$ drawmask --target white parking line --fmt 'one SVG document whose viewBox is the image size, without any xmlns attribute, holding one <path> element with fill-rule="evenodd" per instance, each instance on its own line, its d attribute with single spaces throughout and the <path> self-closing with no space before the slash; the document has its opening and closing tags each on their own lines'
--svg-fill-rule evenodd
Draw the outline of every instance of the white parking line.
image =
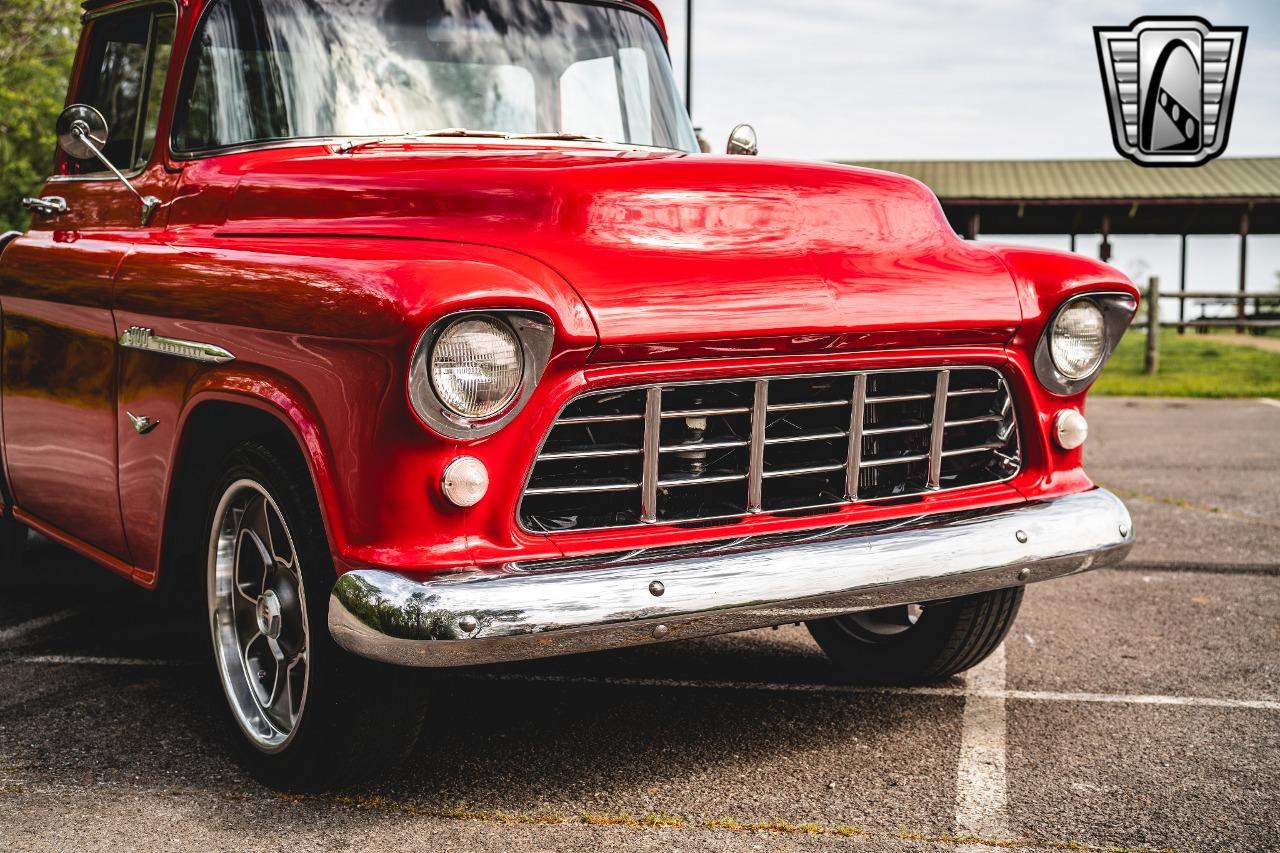
<svg viewBox="0 0 1280 853">
<path fill-rule="evenodd" d="M 842 695 L 919 695 L 963 698 L 972 695 L 1010 700 L 1061 702 L 1206 707 L 1249 710 L 1280 711 L 1280 700 L 1261 699 L 1255 700 L 1139 694 L 1112 694 L 1041 691 L 977 689 L 969 692 L 959 687 L 893 687 L 852 685 L 669 679 L 661 678 L 558 675 L 506 673 L 464 672 L 449 676 L 461 680 L 530 683 L 552 683 L 591 686 L 613 686 L 831 694 Z M 30 655 L 26 656 L 0 657 L 0 663 L 112 666 L 186 667 L 202 665 L 201 661 L 58 655 Z"/>
<path fill-rule="evenodd" d="M 33 655 L 13 658 L 15 662 L 27 664 L 64 665 L 106 666 L 134 667 L 136 666 L 157 667 L 184 666 L 188 663 L 158 659 L 97 657 L 90 656 L 56 655 Z"/>
<path fill-rule="evenodd" d="M 1002 643 L 988 658 L 965 674 L 965 703 L 962 720 L 961 741 L 957 772 L 956 827 L 958 835 L 991 838 L 1007 838 L 1006 749 L 1006 649 Z"/>
<path fill-rule="evenodd" d="M 1259 398 L 1258 401 L 1262 404 L 1278 408 L 1280 408 L 1280 400 L 1278 400 L 1267 398 Z"/>
<path fill-rule="evenodd" d="M 65 610 L 36 618 L 5 628 L 0 628 L 0 645 L 15 641 L 24 636 L 65 620 L 75 615 L 76 611 Z"/>
</svg>

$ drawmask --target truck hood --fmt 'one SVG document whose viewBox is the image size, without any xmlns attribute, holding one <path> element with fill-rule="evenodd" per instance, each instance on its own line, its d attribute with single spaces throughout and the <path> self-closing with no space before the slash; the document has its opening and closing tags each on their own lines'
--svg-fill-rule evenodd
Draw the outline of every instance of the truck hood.
<svg viewBox="0 0 1280 853">
<path fill-rule="evenodd" d="M 533 256 L 563 276 L 588 306 L 601 338 L 597 358 L 675 357 L 850 349 L 907 345 L 1007 342 L 1021 321 L 1018 293 L 1010 275 L 995 254 L 955 236 L 930 190 L 901 175 L 837 165 L 613 150 L 473 149 L 396 145 L 336 154 L 326 148 L 298 150 L 286 157 L 257 162 L 237 180 L 220 234 L 376 235 L 492 245 Z"/>
</svg>

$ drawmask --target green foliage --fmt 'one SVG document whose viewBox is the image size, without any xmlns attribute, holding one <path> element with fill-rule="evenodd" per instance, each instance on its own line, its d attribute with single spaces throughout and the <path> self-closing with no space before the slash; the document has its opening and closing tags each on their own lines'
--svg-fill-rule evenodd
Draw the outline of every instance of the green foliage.
<svg viewBox="0 0 1280 853">
<path fill-rule="evenodd" d="M 1095 386 L 1095 393 L 1106 395 L 1189 397 L 1280 397 L 1280 352 L 1244 344 L 1216 340 L 1214 335 L 1177 335 L 1173 330 L 1161 330 L 1159 373 L 1153 377 L 1143 374 L 1144 334 L 1138 331 L 1127 334 Z"/>
<path fill-rule="evenodd" d="M 63 105 L 67 83 L 79 33 L 79 4 L 74 0 L 0 0 L 0 230 L 25 230 L 30 216 L 21 207 L 21 198 L 38 192 L 49 172 L 54 150 L 54 122 Z"/>
</svg>

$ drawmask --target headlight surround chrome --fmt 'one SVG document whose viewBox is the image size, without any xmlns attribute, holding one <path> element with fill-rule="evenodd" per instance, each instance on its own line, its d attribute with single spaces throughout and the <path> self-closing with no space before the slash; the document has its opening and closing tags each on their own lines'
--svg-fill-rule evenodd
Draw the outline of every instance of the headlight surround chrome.
<svg viewBox="0 0 1280 853">
<path fill-rule="evenodd" d="M 1115 349 L 1137 311 L 1137 300 L 1129 294 L 1101 292 L 1080 294 L 1067 300 L 1054 312 L 1039 341 L 1033 359 L 1037 375 L 1043 385 L 1053 393 L 1065 396 L 1077 394 L 1087 389 L 1096 379 Z"/>
<path fill-rule="evenodd" d="M 527 402 L 547 365 L 554 337 L 554 327 L 549 317 L 541 312 L 516 310 L 463 311 L 440 319 L 424 332 L 415 350 L 408 375 L 408 396 L 415 411 L 429 426 L 448 437 L 469 439 L 491 435 L 511 421 Z"/>
</svg>

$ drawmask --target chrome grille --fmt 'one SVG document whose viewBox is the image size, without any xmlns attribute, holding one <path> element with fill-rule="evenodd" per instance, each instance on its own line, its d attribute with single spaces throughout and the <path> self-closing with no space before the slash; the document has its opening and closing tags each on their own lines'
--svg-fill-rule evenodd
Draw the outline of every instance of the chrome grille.
<svg viewBox="0 0 1280 853">
<path fill-rule="evenodd" d="M 536 459 L 519 510 L 521 526 L 533 532 L 601 529 L 655 523 L 707 523 L 759 513 L 790 514 L 827 511 L 853 502 L 901 498 L 1007 480 L 1020 469 L 1020 454 L 1016 419 L 1007 385 L 997 370 L 983 367 L 953 367 L 667 384 L 589 393 L 571 402 L 553 425 Z"/>
</svg>

